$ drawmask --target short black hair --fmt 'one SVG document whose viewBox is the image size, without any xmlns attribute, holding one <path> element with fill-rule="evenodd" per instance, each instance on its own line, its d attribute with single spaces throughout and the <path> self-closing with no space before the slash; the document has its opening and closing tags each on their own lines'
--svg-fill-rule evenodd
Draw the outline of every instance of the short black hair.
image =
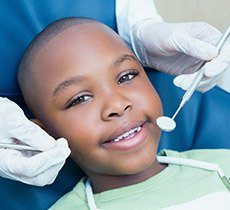
<svg viewBox="0 0 230 210">
<path fill-rule="evenodd" d="M 34 80 L 33 79 L 33 75 L 32 63 L 34 58 L 39 51 L 41 49 L 47 45 L 50 41 L 60 33 L 64 31 L 70 27 L 76 25 L 80 25 L 88 23 L 99 23 L 99 22 L 95 20 L 90 18 L 78 17 L 69 17 L 67 18 L 63 18 L 51 23 L 38 34 L 30 43 L 24 52 L 20 61 L 18 71 L 18 82 L 23 95 L 26 102 L 30 109 L 30 99 L 33 95 L 33 93 L 34 89 L 30 87 Z"/>
</svg>

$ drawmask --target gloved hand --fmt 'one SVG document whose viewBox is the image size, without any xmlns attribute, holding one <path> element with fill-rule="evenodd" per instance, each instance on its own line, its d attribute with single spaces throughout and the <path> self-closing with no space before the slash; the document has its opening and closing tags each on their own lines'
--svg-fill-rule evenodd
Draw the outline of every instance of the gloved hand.
<svg viewBox="0 0 230 210">
<path fill-rule="evenodd" d="M 230 43 L 229 41 L 225 43 L 225 44 L 221 50 L 219 55 L 214 59 L 211 61 L 206 63 L 203 67 L 205 76 L 207 77 L 202 80 L 197 88 L 197 90 L 201 92 L 205 92 L 209 90 L 215 86 L 216 85 L 228 92 L 230 92 L 230 82 L 229 84 L 230 78 Z M 196 76 L 198 72 L 194 72 L 196 73 L 188 74 L 183 74 L 176 77 L 173 82 L 177 86 L 185 90 L 187 90 Z"/>
<path fill-rule="evenodd" d="M 42 186 L 50 184 L 54 181 L 64 164 L 66 159 L 71 154 L 66 140 L 62 138 L 58 139 L 57 141 L 49 135 L 37 125 L 27 119 L 18 105 L 6 98 L 0 98 L 0 142 L 9 143 L 25 144 L 43 152 L 29 151 L 19 151 L 11 149 L 6 149 L 0 148 L 0 176 L 25 183 L 38 186 Z"/>
<path fill-rule="evenodd" d="M 144 19 L 137 22 L 132 28 L 130 36 L 131 36 L 131 43 L 136 54 L 144 66 L 153 67 L 158 70 L 175 75 L 180 75 L 175 79 L 174 84 L 185 89 L 187 89 L 195 74 L 191 74 L 198 70 L 202 60 L 208 61 L 213 60 L 205 65 L 205 75 L 210 79 L 205 79 L 197 89 L 203 92 L 208 90 L 214 86 L 220 76 L 226 69 L 230 63 L 230 44 L 225 45 L 218 56 L 218 51 L 214 45 L 217 43 L 222 34 L 209 24 L 201 22 L 175 23 L 156 22 L 155 19 Z"/>
</svg>

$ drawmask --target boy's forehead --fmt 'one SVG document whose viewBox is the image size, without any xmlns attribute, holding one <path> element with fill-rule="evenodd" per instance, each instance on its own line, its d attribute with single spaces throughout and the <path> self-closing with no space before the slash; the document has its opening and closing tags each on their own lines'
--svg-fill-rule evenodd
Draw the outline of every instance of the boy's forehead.
<svg viewBox="0 0 230 210">
<path fill-rule="evenodd" d="M 50 65 L 52 59 L 53 60 L 59 56 L 66 57 L 70 56 L 70 58 L 74 55 L 80 54 L 84 55 L 86 53 L 85 57 L 92 59 L 91 55 L 96 53 L 97 54 L 103 54 L 103 56 L 106 56 L 105 51 L 116 50 L 121 48 L 126 51 L 130 51 L 127 46 L 113 30 L 102 24 L 98 23 L 87 23 L 85 24 L 72 26 L 65 30 L 61 32 L 56 36 L 44 47 L 37 53 L 34 60 L 42 60 L 43 62 L 37 62 L 37 64 L 44 63 L 44 61 L 48 60 Z M 61 61 L 58 58 L 57 61 Z"/>
<path fill-rule="evenodd" d="M 73 26 L 67 29 L 59 34 L 55 37 L 42 49 L 38 52 L 36 57 L 34 60 L 34 66 L 35 72 L 39 72 L 40 85 L 46 83 L 52 85 L 52 86 L 57 85 L 54 81 L 59 82 L 66 79 L 68 77 L 76 76 L 76 74 L 83 73 L 89 68 L 93 67 L 96 72 L 102 65 L 107 65 L 123 55 L 128 54 L 133 55 L 132 51 L 128 48 L 126 44 L 121 40 L 117 34 L 110 29 L 103 25 L 98 23 L 94 24 L 89 23 L 81 25 Z"/>
<path fill-rule="evenodd" d="M 111 44 L 122 45 L 124 44 L 121 40 L 119 36 L 111 29 L 104 25 L 96 22 L 97 23 L 89 23 L 78 25 L 76 25 L 72 26 L 61 32 L 52 39 L 46 45 L 46 46 L 41 49 L 41 52 L 48 51 L 53 49 L 57 50 L 60 48 L 64 48 L 76 46 L 84 46 L 85 48 L 94 46 L 98 42 L 106 44 L 109 40 Z M 79 50 L 83 50 L 81 49 L 79 48 Z M 103 45 L 100 46 L 103 47 Z"/>
</svg>

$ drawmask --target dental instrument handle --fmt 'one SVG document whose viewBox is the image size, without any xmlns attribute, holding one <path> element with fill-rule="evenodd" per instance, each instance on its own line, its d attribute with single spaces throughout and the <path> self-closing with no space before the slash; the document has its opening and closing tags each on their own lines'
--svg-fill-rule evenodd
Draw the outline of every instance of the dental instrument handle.
<svg viewBox="0 0 230 210">
<path fill-rule="evenodd" d="M 203 79 L 204 75 L 204 71 L 203 67 L 206 62 L 205 60 L 200 67 L 201 68 L 198 72 L 195 78 L 190 86 L 183 96 L 180 104 L 178 109 L 178 111 L 181 106 L 181 109 L 184 105 L 190 98 L 196 89 L 202 79 Z M 218 52 L 218 54 L 227 39 L 230 34 L 230 25 L 218 42 L 217 46 Z M 175 116 L 178 112 L 177 112 L 173 115 Z"/>
<path fill-rule="evenodd" d="M 218 41 L 216 48 L 217 46 L 218 52 L 219 52 L 227 39 L 230 34 L 230 25 L 228 28 L 219 41 L 219 43 Z"/>
<path fill-rule="evenodd" d="M 182 100 L 179 106 L 181 107 L 185 106 L 184 105 L 190 98 L 195 91 L 197 87 L 203 78 L 204 76 L 204 71 L 202 67 L 200 71 L 199 70 L 195 78 L 189 88 L 185 93 L 182 98 Z"/>
<path fill-rule="evenodd" d="M 178 114 L 180 110 L 183 106 L 180 105 L 174 114 L 172 118 L 173 121 L 177 115 Z"/>
<path fill-rule="evenodd" d="M 0 148 L 6 149 L 10 149 L 21 150 L 33 151 L 42 152 L 38 150 L 26 145 L 11 144 L 7 143 L 0 143 Z"/>
</svg>

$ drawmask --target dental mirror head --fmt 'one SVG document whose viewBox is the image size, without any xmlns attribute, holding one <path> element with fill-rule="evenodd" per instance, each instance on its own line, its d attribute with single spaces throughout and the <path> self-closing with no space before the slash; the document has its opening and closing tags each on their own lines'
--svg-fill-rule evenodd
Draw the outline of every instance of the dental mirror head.
<svg viewBox="0 0 230 210">
<path fill-rule="evenodd" d="M 175 129 L 176 125 L 175 121 L 171 118 L 166 116 L 162 116 L 158 118 L 157 117 L 156 123 L 158 127 L 162 130 L 166 132 L 170 132 Z"/>
</svg>

